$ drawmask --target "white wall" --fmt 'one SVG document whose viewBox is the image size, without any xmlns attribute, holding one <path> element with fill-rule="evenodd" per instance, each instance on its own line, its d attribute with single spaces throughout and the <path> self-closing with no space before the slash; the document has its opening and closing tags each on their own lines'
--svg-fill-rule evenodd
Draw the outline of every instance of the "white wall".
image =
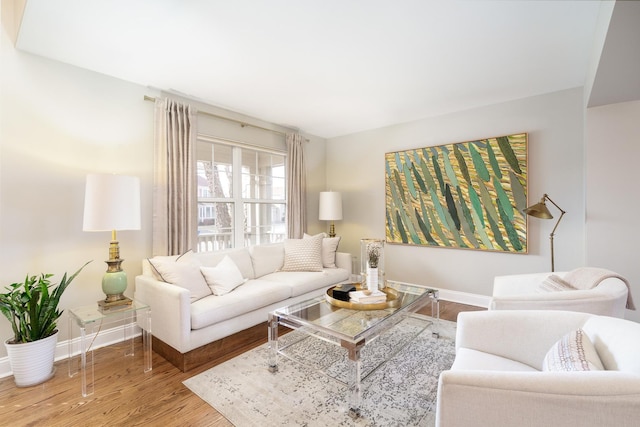
<svg viewBox="0 0 640 427">
<path fill-rule="evenodd" d="M 607 268 L 617 272 L 629 280 L 638 310 L 640 310 L 640 263 L 638 259 L 638 247 L 640 240 L 640 229 L 637 225 L 640 208 L 640 200 L 638 186 L 638 159 L 640 159 L 640 101 L 636 101 L 587 109 L 586 146 L 586 193 L 587 209 L 586 222 L 587 264 L 594 266 Z M 640 322 L 640 312 L 628 310 L 625 317 Z"/>
<path fill-rule="evenodd" d="M 151 222 L 150 207 L 151 148 L 153 127 L 153 104 L 143 102 L 145 88 L 14 50 L 3 27 L 0 52 L 2 64 L 0 107 L 2 111 L 0 118 L 0 243 L 2 254 L 0 287 L 23 280 L 26 274 L 54 273 L 56 283 L 64 272 L 72 273 L 86 261 L 93 260 L 65 293 L 60 304 L 61 308 L 94 303 L 105 296 L 101 290 L 101 278 L 105 271 L 110 233 L 91 233 L 82 231 L 85 176 L 89 172 L 130 174 L 142 177 L 142 229 L 148 230 Z M 140 261 L 150 249 L 150 232 L 124 231 L 118 234 L 125 269 L 128 273 L 130 289 L 126 294 L 132 295 L 133 277 L 141 271 Z M 9 324 L 4 318 L 0 322 L 0 339 L 4 341 L 12 336 Z M 60 340 L 66 340 L 67 330 L 65 321 L 58 325 L 61 331 Z M 7 354 L 3 345 L 0 349 L 0 357 Z"/>
<path fill-rule="evenodd" d="M 584 265 L 585 253 L 584 247 L 583 112 L 582 88 L 569 90 L 407 123 L 327 140 L 327 184 L 335 190 L 343 192 L 344 219 L 336 224 L 337 233 L 344 236 L 339 248 L 359 256 L 359 239 L 366 237 L 385 238 L 385 208 L 384 153 L 524 132 L 528 132 L 529 202 L 534 204 L 545 192 L 567 212 L 555 236 L 556 271 L 572 269 Z M 388 278 L 458 291 L 486 295 L 491 295 L 493 277 L 497 275 L 550 270 L 549 234 L 555 221 L 529 219 L 528 255 L 386 244 L 386 269 Z"/>
</svg>

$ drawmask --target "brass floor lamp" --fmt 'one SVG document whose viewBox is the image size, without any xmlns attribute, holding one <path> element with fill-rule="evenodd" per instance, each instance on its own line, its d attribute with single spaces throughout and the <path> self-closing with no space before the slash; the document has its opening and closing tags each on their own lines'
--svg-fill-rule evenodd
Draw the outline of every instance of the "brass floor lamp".
<svg viewBox="0 0 640 427">
<path fill-rule="evenodd" d="M 547 194 L 544 194 L 540 202 L 529 207 L 524 209 L 524 213 L 533 217 L 544 219 L 552 219 L 553 217 L 546 205 L 546 200 L 550 201 L 561 213 L 553 229 L 550 234 L 551 260 L 551 271 L 554 272 L 555 270 L 554 259 L 554 235 L 559 223 L 566 212 L 557 205 L 553 200 L 549 198 Z"/>
</svg>

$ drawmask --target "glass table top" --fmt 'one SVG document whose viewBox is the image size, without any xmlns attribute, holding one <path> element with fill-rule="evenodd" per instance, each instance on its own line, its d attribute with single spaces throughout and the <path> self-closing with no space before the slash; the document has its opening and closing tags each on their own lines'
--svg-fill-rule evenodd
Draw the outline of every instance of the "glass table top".
<svg viewBox="0 0 640 427">
<path fill-rule="evenodd" d="M 393 321 L 396 316 L 399 322 L 404 314 L 418 310 L 432 298 L 437 298 L 437 290 L 422 286 L 391 281 L 386 281 L 387 287 L 393 289 L 397 295 L 398 302 L 396 306 L 377 310 L 357 310 L 335 306 L 330 303 L 324 295 L 319 297 L 275 310 L 274 314 L 280 318 L 280 323 L 285 324 L 289 321 L 300 327 L 306 327 L 339 339 L 356 342 L 375 334 L 379 328 L 386 328 L 388 323 Z"/>
</svg>

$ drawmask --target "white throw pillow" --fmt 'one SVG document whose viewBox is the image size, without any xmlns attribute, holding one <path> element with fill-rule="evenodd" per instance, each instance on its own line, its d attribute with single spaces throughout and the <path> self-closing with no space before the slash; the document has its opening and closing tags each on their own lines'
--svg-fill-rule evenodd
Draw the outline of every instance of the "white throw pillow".
<svg viewBox="0 0 640 427">
<path fill-rule="evenodd" d="M 239 269 L 232 259 L 228 256 L 225 256 L 216 267 L 200 267 L 200 270 L 213 294 L 219 296 L 227 294 L 246 281 L 243 277 Z"/>
<path fill-rule="evenodd" d="M 189 256 L 182 256 L 174 260 L 161 257 L 152 258 L 148 260 L 152 267 L 159 276 L 162 281 L 181 287 L 190 291 L 190 301 L 193 302 L 212 294 L 212 293 L 200 271 L 201 264 L 194 258 Z"/>
<path fill-rule="evenodd" d="M 604 370 L 604 369 L 596 350 L 591 341 L 581 328 L 567 334 L 554 344 L 545 357 L 543 361 L 543 371 L 585 371 Z"/>
<path fill-rule="evenodd" d="M 285 240 L 284 249 L 285 256 L 284 265 L 281 271 L 323 271 L 322 254 L 322 235 L 317 235 L 313 237 L 304 239 L 289 239 Z"/>
<path fill-rule="evenodd" d="M 337 268 L 335 261 L 336 261 L 336 254 L 337 250 L 341 237 L 337 236 L 332 238 L 331 237 L 327 237 L 326 233 L 321 233 L 317 235 L 313 236 L 309 235 L 305 233 L 303 238 L 309 238 L 314 237 L 320 235 L 323 237 L 322 246 L 322 257 L 323 267 L 328 268 Z"/>
</svg>

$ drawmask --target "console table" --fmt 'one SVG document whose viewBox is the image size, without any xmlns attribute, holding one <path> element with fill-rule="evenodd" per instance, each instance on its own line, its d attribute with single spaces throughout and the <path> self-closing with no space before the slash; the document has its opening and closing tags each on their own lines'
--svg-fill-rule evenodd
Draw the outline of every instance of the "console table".
<svg viewBox="0 0 640 427">
<path fill-rule="evenodd" d="M 102 309 L 96 304 L 69 309 L 68 314 L 69 337 L 68 344 L 69 356 L 68 361 L 69 377 L 77 374 L 79 364 L 82 381 L 82 395 L 86 397 L 94 393 L 94 372 L 93 343 L 99 333 L 107 326 L 121 326 L 124 333 L 123 340 L 126 344 L 124 356 L 134 356 L 134 342 L 135 328 L 138 323 L 142 329 L 144 373 L 152 370 L 151 332 L 151 311 L 150 306 L 134 300 L 131 305 L 120 306 L 108 309 Z M 75 356 L 74 345 L 74 330 L 76 325 L 80 332 L 79 351 Z"/>
</svg>

